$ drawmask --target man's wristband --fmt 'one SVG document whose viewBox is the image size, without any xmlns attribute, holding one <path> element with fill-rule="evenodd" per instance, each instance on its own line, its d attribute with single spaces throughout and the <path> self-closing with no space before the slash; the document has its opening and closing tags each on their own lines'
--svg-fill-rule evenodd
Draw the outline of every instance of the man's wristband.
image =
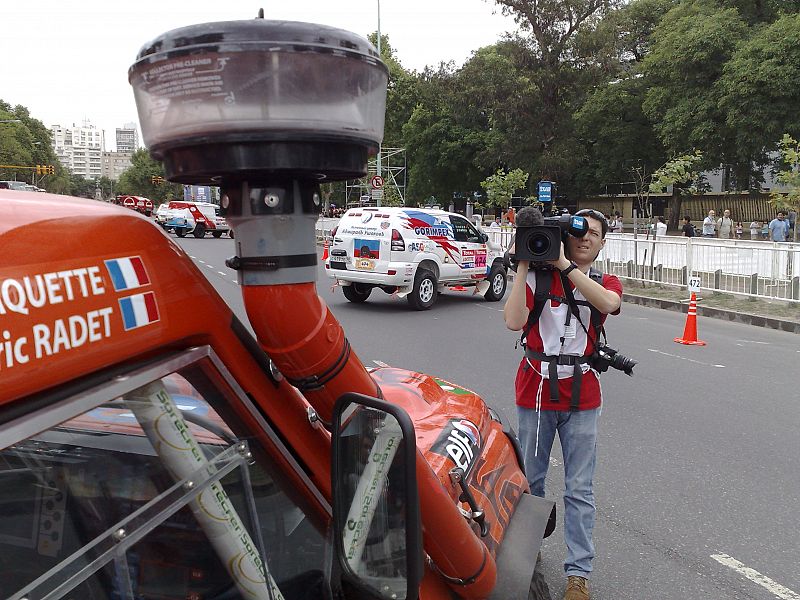
<svg viewBox="0 0 800 600">
<path fill-rule="evenodd" d="M 567 277 L 571 271 L 577 268 L 577 266 L 574 262 L 570 262 L 570 265 L 566 268 L 560 271 L 562 276 Z"/>
</svg>

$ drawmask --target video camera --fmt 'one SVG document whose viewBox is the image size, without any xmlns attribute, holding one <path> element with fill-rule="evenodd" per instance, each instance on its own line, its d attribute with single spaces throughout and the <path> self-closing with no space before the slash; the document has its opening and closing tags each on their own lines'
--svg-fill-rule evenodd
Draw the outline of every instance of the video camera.
<svg viewBox="0 0 800 600">
<path fill-rule="evenodd" d="M 529 224 L 525 218 L 522 210 L 517 217 L 517 225 L 515 241 L 515 260 L 526 260 L 532 263 L 538 263 L 559 259 L 561 242 L 566 240 L 567 236 L 582 237 L 590 230 L 586 217 L 565 214 L 544 218 L 537 210 L 538 216 L 533 218 Z"/>
</svg>

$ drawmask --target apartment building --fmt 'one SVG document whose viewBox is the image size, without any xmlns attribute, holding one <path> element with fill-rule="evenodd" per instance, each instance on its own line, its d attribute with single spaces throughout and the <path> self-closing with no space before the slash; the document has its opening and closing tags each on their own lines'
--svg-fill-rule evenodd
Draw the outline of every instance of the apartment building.
<svg viewBox="0 0 800 600">
<path fill-rule="evenodd" d="M 136 123 L 131 122 L 129 123 L 125 123 L 122 128 L 116 128 L 116 151 L 119 153 L 132 153 L 139 148 L 138 137 L 138 133 Z"/>
<path fill-rule="evenodd" d="M 103 131 L 98 129 L 88 121 L 84 121 L 82 127 L 74 124 L 70 127 L 63 127 L 59 125 L 51 125 L 51 132 L 54 150 L 61 164 L 71 172 L 89 179 L 101 178 L 102 174 L 102 155 L 105 149 L 105 143 Z"/>
<path fill-rule="evenodd" d="M 102 154 L 102 159 L 101 176 L 114 180 L 118 180 L 121 174 L 127 169 L 132 166 L 131 157 L 132 159 L 132 152 L 120 152 L 104 151 Z"/>
</svg>

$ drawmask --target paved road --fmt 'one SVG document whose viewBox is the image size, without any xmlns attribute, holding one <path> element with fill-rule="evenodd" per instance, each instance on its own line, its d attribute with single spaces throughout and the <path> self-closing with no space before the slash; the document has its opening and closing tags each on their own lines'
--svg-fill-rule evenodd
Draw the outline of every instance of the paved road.
<svg viewBox="0 0 800 600">
<path fill-rule="evenodd" d="M 640 362 L 632 379 L 616 371 L 602 377 L 606 400 L 602 417 L 595 490 L 598 509 L 595 537 L 597 552 L 593 582 L 593 600 L 705 600 L 709 599 L 800 600 L 800 344 L 797 335 L 700 317 L 699 334 L 708 347 L 684 347 L 671 341 L 683 332 L 684 315 L 626 304 L 620 316 L 609 319 L 609 343 Z M 446 293 L 432 310 L 421 313 L 377 290 L 365 305 L 348 304 L 339 290 L 333 291 L 320 268 L 319 291 L 346 330 L 357 353 L 366 364 L 374 360 L 434 374 L 475 390 L 516 425 L 512 383 L 521 352 L 514 349 L 516 335 L 504 329 L 501 303 L 488 303 L 464 293 Z M 234 277 L 224 266 L 224 258 L 233 255 L 235 240 L 186 239 L 179 242 L 235 308 L 242 309 Z M 563 544 L 561 526 L 544 545 L 544 571 L 554 599 L 563 595 Z M 564 481 L 559 449 L 554 450 L 547 494 L 558 498 Z"/>
</svg>

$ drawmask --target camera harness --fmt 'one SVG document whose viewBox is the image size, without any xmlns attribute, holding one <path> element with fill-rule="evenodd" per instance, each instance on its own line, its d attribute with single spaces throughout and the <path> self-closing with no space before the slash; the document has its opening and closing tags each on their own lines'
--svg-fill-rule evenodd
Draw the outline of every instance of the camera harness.
<svg viewBox="0 0 800 600">
<path fill-rule="evenodd" d="M 522 333 L 520 340 L 525 350 L 525 355 L 528 360 L 536 360 L 549 363 L 548 372 L 550 398 L 554 403 L 559 401 L 558 365 L 569 365 L 574 366 L 570 408 L 571 412 L 578 410 L 583 372 L 581 365 L 590 363 L 593 356 L 557 355 L 550 355 L 527 348 L 527 336 L 534 325 L 539 319 L 546 303 L 552 299 L 569 306 L 564 326 L 570 327 L 573 315 L 587 335 L 587 339 L 591 339 L 587 329 L 580 317 L 579 305 L 588 306 L 591 312 L 591 326 L 595 329 L 596 336 L 593 343 L 596 350 L 601 334 L 605 339 L 605 333 L 602 323 L 602 313 L 586 300 L 576 300 L 567 277 L 560 273 L 564 296 L 559 296 L 552 293 L 552 271 L 538 268 L 535 272 L 536 280 L 536 289 L 534 295 L 534 304 Z M 591 266 L 588 276 L 602 286 L 603 273 Z M 561 350 L 564 349 L 566 334 L 560 338 Z M 533 368 L 529 361 L 528 367 Z"/>
</svg>

